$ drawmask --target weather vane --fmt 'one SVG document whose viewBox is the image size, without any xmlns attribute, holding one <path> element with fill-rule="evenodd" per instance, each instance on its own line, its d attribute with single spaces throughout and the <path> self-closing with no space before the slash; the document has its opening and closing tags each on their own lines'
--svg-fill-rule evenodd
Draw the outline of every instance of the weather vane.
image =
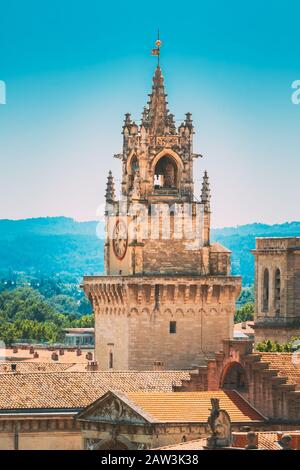
<svg viewBox="0 0 300 470">
<path fill-rule="evenodd" d="M 155 41 L 156 48 L 152 49 L 152 55 L 157 56 L 158 60 L 158 66 L 160 62 L 160 48 L 162 44 L 162 41 L 160 40 L 159 29 L 158 30 L 158 34 L 156 42 Z"/>
</svg>

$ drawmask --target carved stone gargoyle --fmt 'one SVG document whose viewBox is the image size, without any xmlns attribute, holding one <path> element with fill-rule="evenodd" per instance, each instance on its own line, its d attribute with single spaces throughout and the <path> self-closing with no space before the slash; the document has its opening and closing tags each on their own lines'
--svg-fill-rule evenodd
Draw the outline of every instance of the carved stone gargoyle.
<svg viewBox="0 0 300 470">
<path fill-rule="evenodd" d="M 225 410 L 220 409 L 219 404 L 219 398 L 211 398 L 211 402 L 212 406 L 210 415 L 208 418 L 208 423 L 211 430 L 211 436 L 207 440 L 207 444 L 206 448 L 211 449 L 215 449 L 225 447 L 230 447 L 232 440 L 231 427 L 231 423 L 230 418 L 228 414 Z"/>
</svg>

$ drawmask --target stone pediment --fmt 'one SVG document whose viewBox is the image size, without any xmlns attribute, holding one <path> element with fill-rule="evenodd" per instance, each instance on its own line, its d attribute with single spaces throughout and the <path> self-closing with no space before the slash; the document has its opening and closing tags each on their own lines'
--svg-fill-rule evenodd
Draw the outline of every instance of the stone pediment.
<svg viewBox="0 0 300 470">
<path fill-rule="evenodd" d="M 83 421 L 108 423 L 117 424 L 145 424 L 149 421 L 142 411 L 139 412 L 134 405 L 129 403 L 126 396 L 122 397 L 121 394 L 109 391 L 102 397 L 90 405 L 78 414 L 76 418 Z"/>
</svg>

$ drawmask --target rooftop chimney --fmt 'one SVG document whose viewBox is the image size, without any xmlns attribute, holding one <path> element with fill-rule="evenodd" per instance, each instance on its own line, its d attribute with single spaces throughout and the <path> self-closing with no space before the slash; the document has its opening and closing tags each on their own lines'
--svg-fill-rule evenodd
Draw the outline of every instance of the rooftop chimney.
<svg viewBox="0 0 300 470">
<path fill-rule="evenodd" d="M 91 361 L 93 362 L 89 362 L 87 365 L 86 370 L 89 371 L 97 371 L 98 369 L 98 365 L 97 361 Z"/>
<path fill-rule="evenodd" d="M 54 361 L 58 361 L 59 359 L 57 352 L 53 352 L 51 355 L 51 359 Z"/>
<path fill-rule="evenodd" d="M 158 370 L 163 370 L 165 369 L 164 364 L 164 362 L 162 361 L 154 361 L 154 362 L 153 366 L 154 370 L 160 371 Z"/>
</svg>

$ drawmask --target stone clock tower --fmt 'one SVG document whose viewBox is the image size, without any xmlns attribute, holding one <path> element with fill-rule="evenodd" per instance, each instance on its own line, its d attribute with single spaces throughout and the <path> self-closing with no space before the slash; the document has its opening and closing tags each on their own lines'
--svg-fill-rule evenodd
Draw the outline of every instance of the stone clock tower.
<svg viewBox="0 0 300 470">
<path fill-rule="evenodd" d="M 230 251 L 216 243 L 210 244 L 210 192 L 208 176 L 204 173 L 201 196 L 199 201 L 194 195 L 193 172 L 193 160 L 199 156 L 193 152 L 194 127 L 191 114 L 187 113 L 184 121 L 176 128 L 173 114 L 169 112 L 161 69 L 159 64 L 155 70 L 152 89 L 147 105 L 143 111 L 140 126 L 132 121 L 130 114 L 126 114 L 123 127 L 123 151 L 115 156 L 121 160 L 122 168 L 121 196 L 117 201 L 111 171 L 108 177 L 106 192 L 106 211 L 105 276 L 85 276 L 84 281 L 84 291 L 92 303 L 95 315 L 95 357 L 100 369 L 145 370 L 160 367 L 167 369 L 191 368 L 202 363 L 204 359 L 221 348 L 223 339 L 232 338 L 235 302 L 240 292 L 241 279 L 230 275 Z"/>
</svg>

